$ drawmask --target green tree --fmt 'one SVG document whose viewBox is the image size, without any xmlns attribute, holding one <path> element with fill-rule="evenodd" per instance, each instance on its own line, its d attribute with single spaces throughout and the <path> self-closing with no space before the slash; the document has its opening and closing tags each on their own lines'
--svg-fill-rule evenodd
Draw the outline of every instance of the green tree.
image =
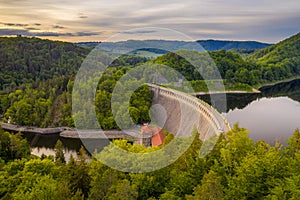
<svg viewBox="0 0 300 200">
<path fill-rule="evenodd" d="M 59 139 L 56 143 L 54 148 L 55 152 L 55 162 L 57 163 L 61 163 L 65 164 L 66 162 L 64 154 L 64 147 L 61 141 Z"/>
<path fill-rule="evenodd" d="M 136 200 L 138 195 L 137 189 L 135 185 L 131 185 L 129 181 L 126 178 L 118 183 L 110 187 L 106 196 L 106 199 L 111 200 L 124 200 L 122 199 L 131 200 Z"/>
<path fill-rule="evenodd" d="M 229 187 L 226 193 L 226 198 L 229 199 L 260 199 L 269 194 L 271 189 L 277 186 L 278 181 L 283 179 L 288 176 L 288 161 L 286 158 L 282 158 L 280 150 L 270 146 L 263 142 L 258 142 L 253 152 L 249 152 L 245 157 L 241 159 L 240 165 L 235 167 L 234 171 L 235 171 L 234 176 L 228 178 L 228 183 Z"/>
<path fill-rule="evenodd" d="M 221 177 L 218 176 L 216 172 L 212 171 L 209 171 L 209 173 L 204 175 L 201 185 L 198 185 L 198 186 L 194 188 L 194 192 L 193 195 L 187 195 L 186 198 L 188 200 L 208 200 L 206 199 L 215 200 L 219 200 L 223 199 L 224 194 L 223 193 L 223 187 L 221 183 Z"/>
<path fill-rule="evenodd" d="M 165 193 L 161 194 L 159 199 L 162 200 L 178 200 L 183 199 L 179 197 L 174 193 L 177 193 L 173 190 L 171 191 L 166 191 Z"/>
<path fill-rule="evenodd" d="M 57 189 L 59 185 L 52 177 L 48 175 L 49 176 L 43 176 L 36 179 L 36 183 L 29 188 L 19 187 L 13 195 L 13 199 L 20 200 L 26 199 L 30 200 L 34 200 L 38 199 L 43 200 L 51 200 L 64 199 L 65 194 L 59 194 Z"/>
<path fill-rule="evenodd" d="M 299 129 L 296 129 L 293 134 L 294 135 L 290 137 L 287 141 L 288 147 L 287 145 L 286 149 L 289 155 L 290 156 L 294 157 L 295 153 L 299 151 L 300 149 L 300 134 Z"/>
<path fill-rule="evenodd" d="M 78 157 L 79 160 L 75 161 L 73 157 L 71 157 L 67 165 L 66 164 L 66 169 L 68 176 L 67 178 L 69 187 L 72 194 L 75 195 L 77 191 L 81 191 L 86 199 L 88 196 L 89 191 L 90 187 L 90 177 L 88 173 L 89 169 L 87 164 L 86 161 L 87 156 L 85 151 L 83 147 L 82 146 L 79 152 Z"/>
</svg>

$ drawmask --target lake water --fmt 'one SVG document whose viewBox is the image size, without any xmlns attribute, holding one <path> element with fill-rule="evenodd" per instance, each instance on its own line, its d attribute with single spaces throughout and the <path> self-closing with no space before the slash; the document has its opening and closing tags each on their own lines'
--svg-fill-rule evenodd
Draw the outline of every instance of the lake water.
<svg viewBox="0 0 300 200">
<path fill-rule="evenodd" d="M 262 93 L 258 94 L 226 94 L 227 104 L 227 110 L 220 110 L 232 126 L 234 123 L 238 122 L 241 127 L 247 128 L 250 132 L 249 136 L 256 141 L 259 140 L 263 140 L 273 145 L 275 140 L 283 143 L 293 133 L 296 128 L 300 128 L 300 80 L 295 80 L 290 82 L 278 84 L 274 86 L 265 87 L 261 88 Z M 48 155 L 54 155 L 54 147 L 58 139 L 60 139 L 65 147 L 65 156 L 67 161 L 72 154 L 75 158 L 78 151 L 83 144 L 80 139 L 62 138 L 58 135 L 46 135 L 26 134 L 26 137 L 30 144 L 33 154 L 39 156 L 43 154 Z M 96 148 L 100 150 L 109 143 L 103 140 L 91 140 L 90 143 L 89 152 L 92 152 Z M 198 97 L 210 103 L 210 95 L 203 95 Z M 221 102 L 220 95 L 216 94 L 214 98 L 215 102 L 215 105 L 218 105 L 218 98 Z"/>
<path fill-rule="evenodd" d="M 300 103 L 291 99 L 288 97 L 275 97 L 269 98 L 263 97 L 253 101 L 244 108 L 240 109 L 236 108 L 226 113 L 225 116 L 232 126 L 235 122 L 239 122 L 240 127 L 244 127 L 248 129 L 250 133 L 249 136 L 255 140 L 263 140 L 271 144 L 276 140 L 282 142 L 284 142 L 293 133 L 296 128 L 300 128 Z"/>
<path fill-rule="evenodd" d="M 262 94 L 227 94 L 227 111 L 221 110 L 222 114 L 226 117 L 231 126 L 238 122 L 240 127 L 247 128 L 250 132 L 249 136 L 256 141 L 259 140 L 263 140 L 271 144 L 277 141 L 284 143 L 286 139 L 293 134 L 294 130 L 300 127 L 300 80 L 295 80 L 290 82 L 278 84 L 274 86 L 269 86 L 261 88 Z M 209 102 L 210 97 L 211 96 L 206 95 L 198 97 Z M 213 98 L 218 100 L 218 94 Z M 219 104 L 217 100 L 216 105 Z"/>
<path fill-rule="evenodd" d="M 65 138 L 61 137 L 58 135 L 43 135 L 26 133 L 24 136 L 26 138 L 30 145 L 32 154 L 40 157 L 43 154 L 48 156 L 51 155 L 55 155 L 55 153 L 54 148 L 57 141 L 60 140 L 63 144 L 65 148 L 64 151 L 66 160 L 68 161 L 71 155 L 75 158 L 77 157 L 77 154 L 82 146 L 86 147 L 87 152 L 91 154 L 92 153 L 97 149 L 97 151 L 103 150 L 102 149 L 110 143 L 106 140 L 100 139 L 86 139 L 84 143 L 89 144 L 88 147 L 85 144 L 84 146 L 82 140 L 78 138 Z"/>
</svg>

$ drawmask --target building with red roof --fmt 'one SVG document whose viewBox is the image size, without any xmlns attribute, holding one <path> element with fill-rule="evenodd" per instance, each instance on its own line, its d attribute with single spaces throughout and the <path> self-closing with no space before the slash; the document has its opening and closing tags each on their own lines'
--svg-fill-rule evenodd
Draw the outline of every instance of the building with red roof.
<svg viewBox="0 0 300 200">
<path fill-rule="evenodd" d="M 157 127 L 149 127 L 148 124 L 146 124 L 141 127 L 141 133 L 144 135 L 150 135 L 151 137 L 151 142 L 150 140 L 149 142 L 150 138 L 147 138 L 143 140 L 142 144 L 144 144 L 146 146 L 159 146 L 163 144 L 166 136 L 163 131 L 163 130 Z M 152 142 L 151 143 L 151 144 L 148 143 Z"/>
<path fill-rule="evenodd" d="M 152 142 L 152 146 L 159 146 L 163 144 L 166 136 L 165 135 L 162 130 L 159 130 L 159 131 L 155 133 L 152 137 L 151 142 Z"/>
</svg>

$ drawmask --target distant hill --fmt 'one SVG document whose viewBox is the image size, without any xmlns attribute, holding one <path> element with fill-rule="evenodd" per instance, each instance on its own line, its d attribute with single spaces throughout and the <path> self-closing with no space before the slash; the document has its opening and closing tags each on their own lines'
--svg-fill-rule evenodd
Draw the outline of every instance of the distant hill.
<svg viewBox="0 0 300 200">
<path fill-rule="evenodd" d="M 20 37 L 10 38 L 2 37 L 0 40 L 0 90 L 5 89 L 9 90 L 10 89 L 25 83 L 31 83 L 37 81 L 42 81 L 66 75 L 76 74 L 76 73 L 80 66 L 82 61 L 89 52 L 87 48 L 80 47 L 71 43 L 62 42 L 46 40 L 35 38 Z"/>
<path fill-rule="evenodd" d="M 236 49 L 259 49 L 267 47 L 271 45 L 271 44 L 264 43 L 253 41 L 236 41 L 210 40 L 198 40 L 197 42 L 203 46 L 203 48 L 209 51 L 219 50 L 223 49 L 227 50 Z"/>
<path fill-rule="evenodd" d="M 102 50 L 107 52 L 111 54 L 123 54 L 138 55 L 141 53 L 144 55 L 151 57 L 156 57 L 160 55 L 164 54 L 170 51 L 174 51 L 182 49 L 188 50 L 192 50 L 203 51 L 202 47 L 193 42 L 176 41 L 158 40 L 127 40 L 129 41 L 111 42 L 101 42 L 103 43 L 95 42 L 91 42 L 77 43 L 77 45 L 85 47 L 96 47 L 98 44 L 101 49 Z"/>
<path fill-rule="evenodd" d="M 252 41 L 231 41 L 209 40 L 203 40 L 195 41 L 198 43 L 192 42 L 179 41 L 159 40 L 127 40 L 129 41 L 111 42 L 102 42 L 104 43 L 96 42 L 87 42 L 75 43 L 79 46 L 88 47 L 95 47 L 98 45 L 105 51 L 109 52 L 120 53 L 120 54 L 125 53 L 129 51 L 129 49 L 134 49 L 133 54 L 139 54 L 139 51 L 148 52 L 152 53 L 154 57 L 167 53 L 168 51 L 185 50 L 194 50 L 201 51 L 206 50 L 211 51 L 225 49 L 225 50 L 236 49 L 248 49 L 248 51 L 252 52 L 257 49 L 264 48 L 269 46 L 272 44 L 263 43 Z"/>
<path fill-rule="evenodd" d="M 293 76 L 300 75 L 300 33 L 299 33 L 291 37 L 269 47 L 259 50 L 255 52 L 249 56 L 248 60 L 256 63 L 265 69 L 265 73 L 269 80 L 280 80 L 286 78 L 292 77 Z"/>
</svg>

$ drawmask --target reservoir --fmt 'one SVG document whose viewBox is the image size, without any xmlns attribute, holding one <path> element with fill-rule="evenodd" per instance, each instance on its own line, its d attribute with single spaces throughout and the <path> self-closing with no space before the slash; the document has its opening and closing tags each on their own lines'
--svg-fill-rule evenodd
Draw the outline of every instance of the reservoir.
<svg viewBox="0 0 300 200">
<path fill-rule="evenodd" d="M 267 86 L 260 88 L 261 93 L 257 94 L 226 94 L 227 106 L 227 110 L 220 110 L 232 127 L 236 123 L 238 123 L 240 127 L 246 128 L 250 131 L 249 137 L 256 141 L 263 140 L 272 145 L 276 141 L 284 144 L 288 137 L 292 135 L 295 130 L 300 127 L 300 79 L 278 84 L 271 86 Z M 203 95 L 198 97 L 210 103 L 210 95 Z M 216 94 L 213 99 L 218 99 L 218 95 Z M 217 101 L 214 105 L 218 105 Z M 219 103 L 222 101 L 219 98 Z"/>
</svg>

